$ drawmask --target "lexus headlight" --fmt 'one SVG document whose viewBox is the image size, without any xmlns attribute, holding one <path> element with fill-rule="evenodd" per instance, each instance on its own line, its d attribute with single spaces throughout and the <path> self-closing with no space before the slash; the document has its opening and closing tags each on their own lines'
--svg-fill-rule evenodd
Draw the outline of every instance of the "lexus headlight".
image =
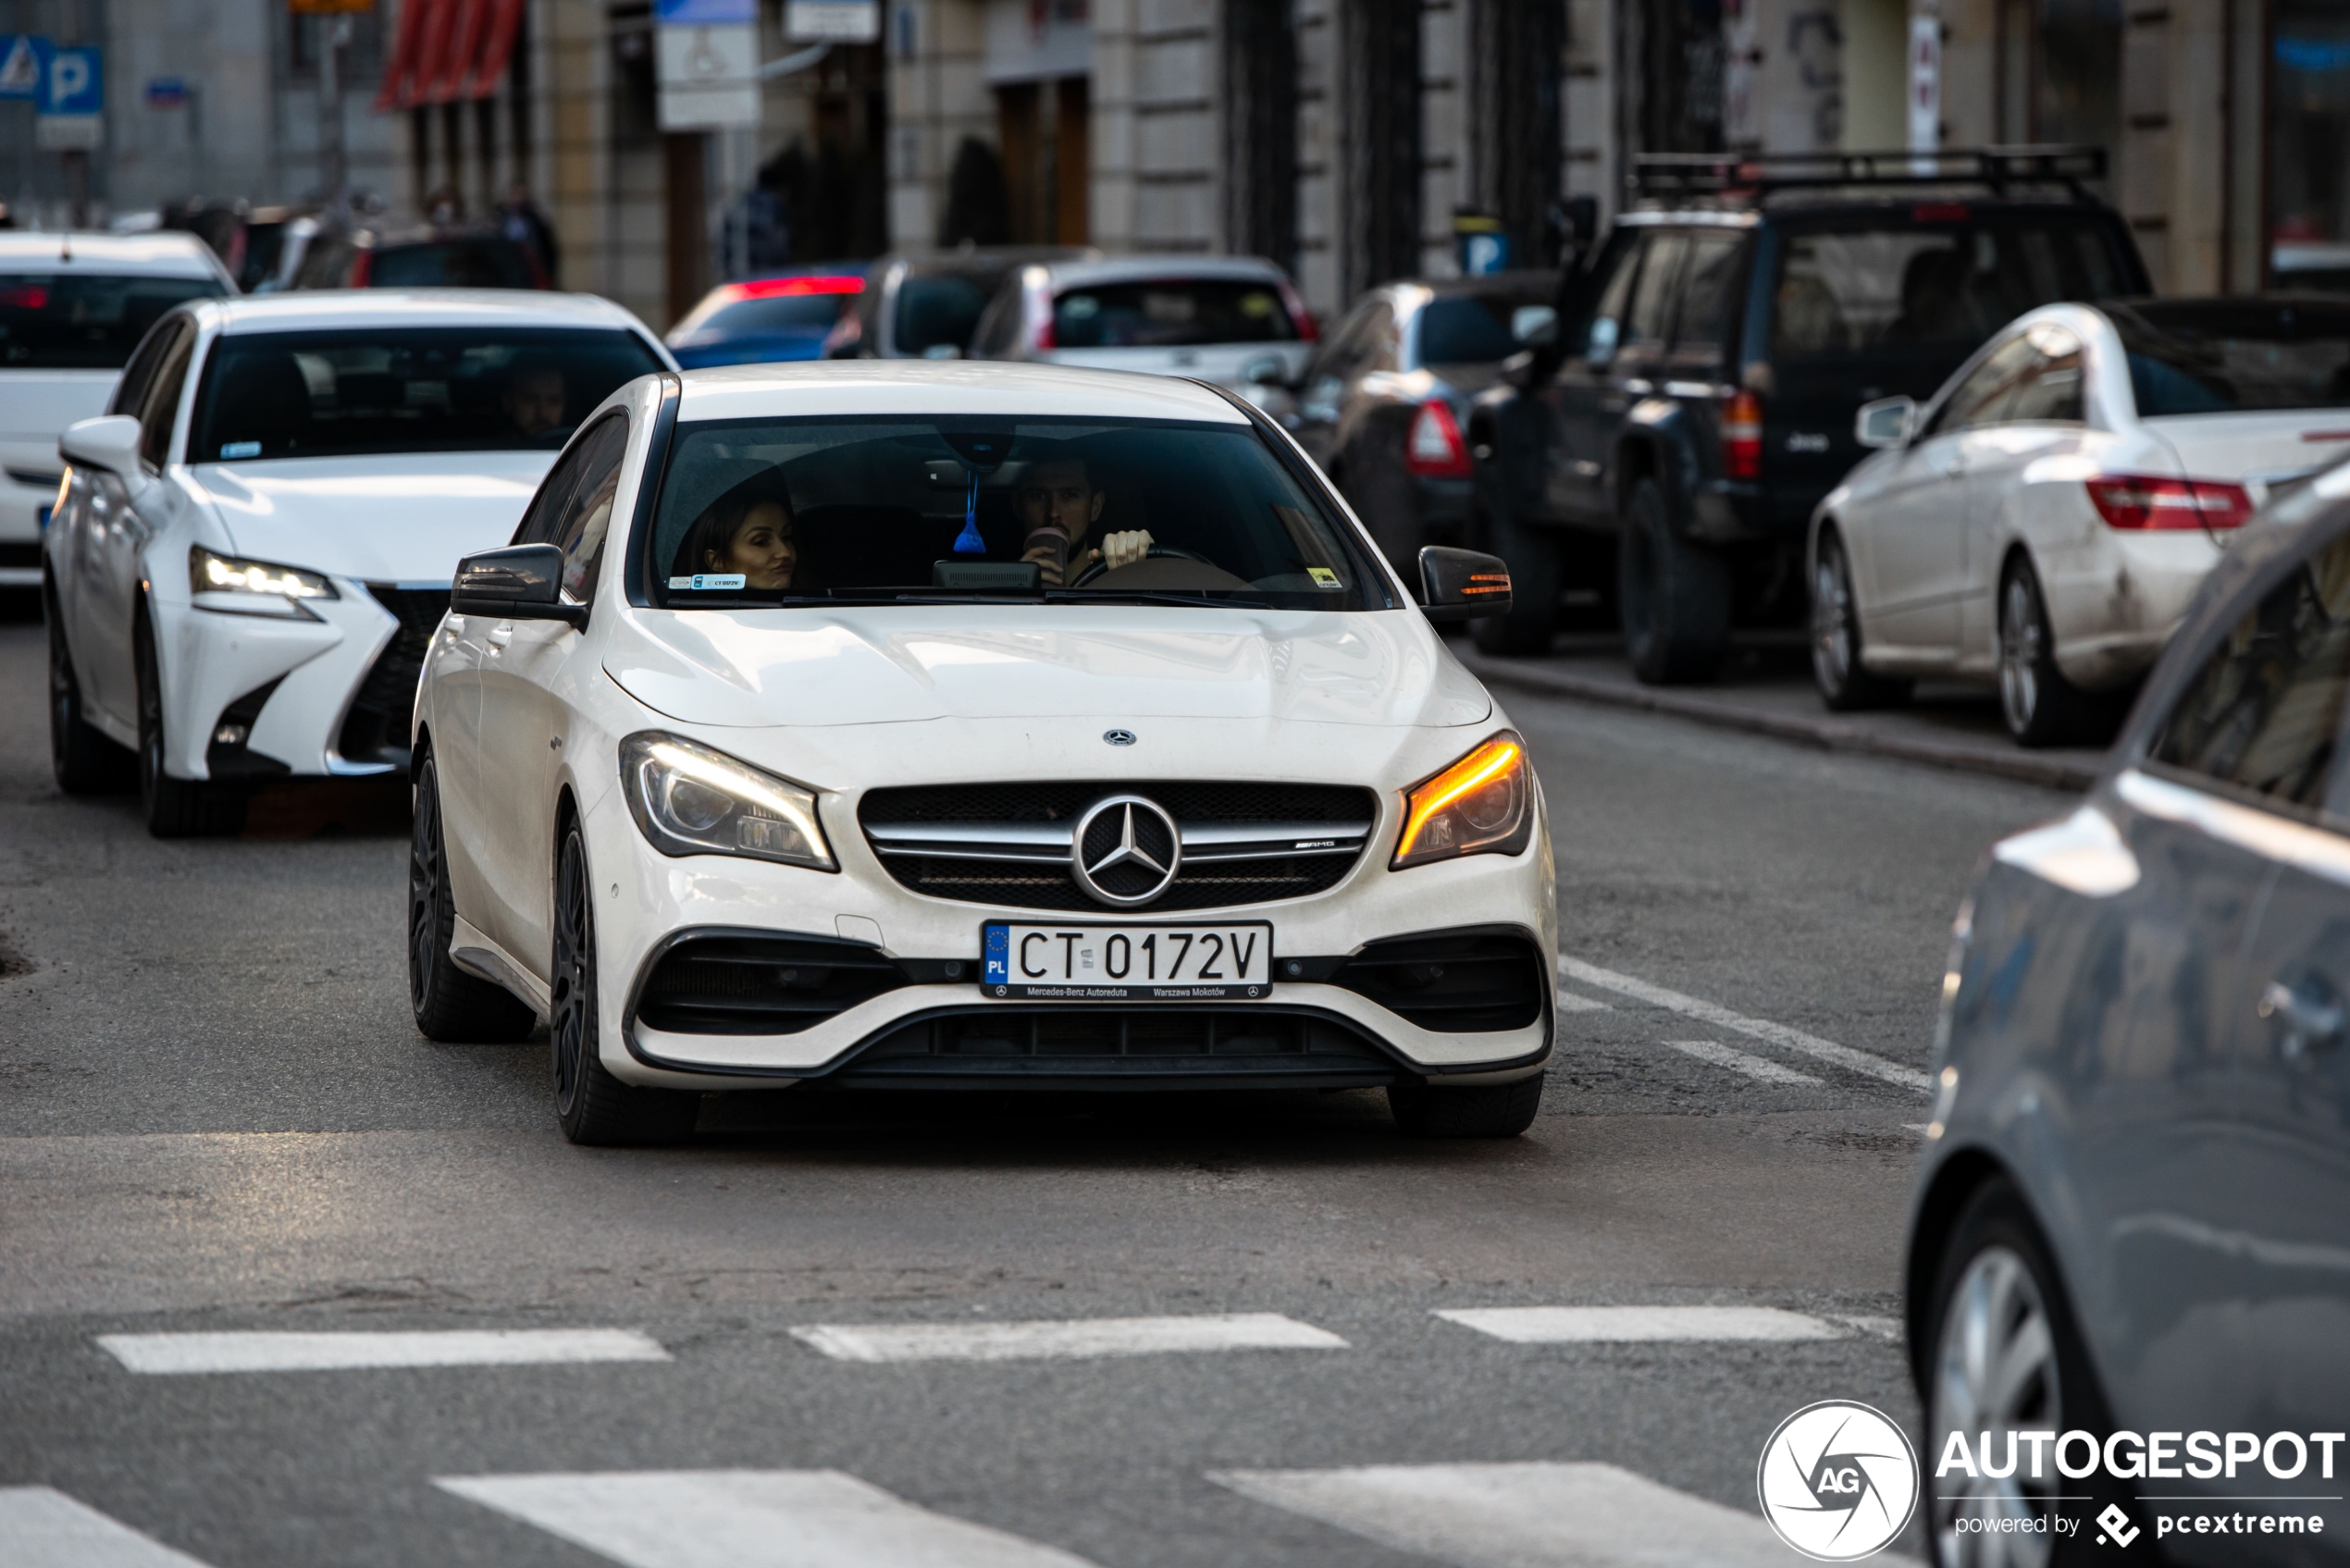
<svg viewBox="0 0 2350 1568">
<path fill-rule="evenodd" d="M 657 732 L 642 732 L 625 738 L 619 747 L 622 782 L 631 813 L 649 842 L 665 855 L 730 854 L 831 871 L 837 870 L 819 823 L 815 793 L 694 742 Z"/>
<path fill-rule="evenodd" d="M 316 619 L 300 601 L 340 597 L 330 581 L 324 575 L 278 564 L 224 556 L 198 545 L 190 549 L 190 584 L 192 601 L 199 608 L 232 613 L 292 618 Z"/>
<path fill-rule="evenodd" d="M 1497 734 L 1447 769 L 1405 792 L 1405 822 L 1390 869 L 1394 870 L 1478 853 L 1515 854 L 1527 846 L 1532 834 L 1532 782 L 1522 739 L 1513 732 Z"/>
</svg>

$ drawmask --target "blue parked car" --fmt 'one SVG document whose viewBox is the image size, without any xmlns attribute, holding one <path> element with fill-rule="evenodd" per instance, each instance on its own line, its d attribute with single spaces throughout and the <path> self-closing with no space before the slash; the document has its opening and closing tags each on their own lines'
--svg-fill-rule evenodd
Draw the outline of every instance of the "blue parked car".
<svg viewBox="0 0 2350 1568">
<path fill-rule="evenodd" d="M 856 268 L 835 265 L 798 268 L 785 274 L 726 283 L 715 288 L 671 328 L 665 341 L 682 367 L 689 369 L 732 364 L 810 360 L 824 357 L 829 337 L 866 287 L 864 274 Z"/>
</svg>

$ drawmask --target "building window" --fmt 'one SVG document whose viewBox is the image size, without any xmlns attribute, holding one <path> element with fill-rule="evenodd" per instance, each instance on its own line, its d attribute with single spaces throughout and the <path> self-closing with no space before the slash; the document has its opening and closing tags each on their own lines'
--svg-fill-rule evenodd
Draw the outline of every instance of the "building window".
<svg viewBox="0 0 2350 1568">
<path fill-rule="evenodd" d="M 2276 0 L 2270 60 L 2269 202 L 2271 285 L 2281 289 L 2319 289 L 2350 291 L 2350 14 L 2338 0 Z"/>
</svg>

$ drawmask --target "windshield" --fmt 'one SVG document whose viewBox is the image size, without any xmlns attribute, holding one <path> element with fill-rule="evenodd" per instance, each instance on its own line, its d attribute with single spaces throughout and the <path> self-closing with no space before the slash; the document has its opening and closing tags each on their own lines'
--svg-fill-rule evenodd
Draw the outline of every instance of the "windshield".
<svg viewBox="0 0 2350 1568">
<path fill-rule="evenodd" d="M 2104 226 L 2064 215 L 1989 215 L 1976 221 L 1791 232 L 1786 239 L 1774 298 L 1773 356 L 1781 360 L 1909 352 L 1964 355 L 2014 318 L 2039 305 L 2059 302 L 2093 302 L 2136 290 L 2113 254 Z"/>
<path fill-rule="evenodd" d="M 1342 611 L 1389 607 L 1388 589 L 1344 525 L 1326 512 L 1250 426 L 1169 422 L 910 417 L 710 422 L 681 426 L 669 459 L 647 561 L 657 600 L 673 608 L 1000 597 L 1029 603 L 1133 600 Z"/>
<path fill-rule="evenodd" d="M 531 289 L 543 287 L 527 253 L 518 243 L 501 238 L 477 238 L 379 247 L 373 252 L 366 276 L 368 286 L 382 288 L 427 287 L 460 287 L 501 289 Z"/>
<path fill-rule="evenodd" d="M 1057 296 L 1054 306 L 1054 343 L 1059 349 L 1177 346 L 1292 340 L 1299 336 L 1276 287 L 1262 281 L 1217 278 L 1166 278 L 1075 288 Z"/>
<path fill-rule="evenodd" d="M 0 369 L 121 369 L 139 341 L 163 313 L 185 300 L 217 297 L 228 291 L 214 278 L 193 278 L 19 273 L 0 275 Z"/>
<path fill-rule="evenodd" d="M 2141 417 L 2258 410 L 2322 409 L 2350 406 L 2350 308 L 2316 303 L 2230 302 L 2106 307 L 2126 351 L 2134 400 Z"/>
<path fill-rule="evenodd" d="M 344 330 L 229 336 L 216 340 L 204 369 L 188 449 L 190 463 L 485 450 L 557 450 L 585 415 L 625 382 L 662 366 L 637 335 L 624 330 L 467 327 Z"/>
<path fill-rule="evenodd" d="M 1465 364 L 1495 363 L 1517 352 L 1521 346 L 1511 337 L 1511 315 L 1521 306 L 1548 302 L 1537 295 L 1459 295 L 1435 298 L 1420 312 L 1418 358 L 1425 364 Z"/>
</svg>

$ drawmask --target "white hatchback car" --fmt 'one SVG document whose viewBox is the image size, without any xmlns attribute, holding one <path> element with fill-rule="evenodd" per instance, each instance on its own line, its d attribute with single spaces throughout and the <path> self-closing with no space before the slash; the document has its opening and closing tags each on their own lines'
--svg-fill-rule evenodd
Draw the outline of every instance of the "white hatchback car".
<svg viewBox="0 0 2350 1568">
<path fill-rule="evenodd" d="M 1917 676 L 1996 683 L 2008 729 L 2023 745 L 2059 744 L 2095 727 L 2152 665 L 2230 537 L 2278 488 L 2301 480 L 2350 451 L 2350 304 L 2335 299 L 2271 297 L 2050 305 L 2025 315 L 1996 336 L 1921 410 L 1904 397 L 1866 404 L 1857 419 L 1860 441 L 1877 449 L 1817 509 L 1811 527 L 1813 674 L 1827 706 L 1843 710 L 1902 699 Z"/>
<path fill-rule="evenodd" d="M 871 361 L 649 376 L 623 389 L 569 445 L 509 548 L 466 560 L 417 692 L 409 960 L 416 1022 L 433 1039 L 517 1039 L 548 1019 L 561 1126 L 577 1142 L 638 1142 L 682 1135 L 705 1091 L 800 1087 L 1382 1087 L 1407 1129 L 1467 1135 L 1514 1135 L 1534 1117 L 1552 1040 L 1555 923 L 1551 848 L 1526 748 L 1292 441 L 1244 401 L 1198 382 L 1054 368 Z M 1419 563 L 1436 619 L 1506 606 L 1507 573 L 1490 557 L 1431 549 Z"/>
<path fill-rule="evenodd" d="M 235 281 L 209 249 L 192 234 L 172 232 L 124 237 L 72 232 L 0 232 L 0 587 L 34 587 L 41 583 L 41 538 L 57 498 L 62 471 L 56 442 L 68 425 L 104 411 L 122 368 L 143 336 L 165 312 L 187 300 L 234 295 Z"/>
<path fill-rule="evenodd" d="M 618 387 L 673 363 L 636 317 L 600 299 L 499 291 L 420 290 L 300 294 L 189 303 L 164 316 L 133 354 L 105 415 L 70 426 L 57 446 L 70 471 L 43 548 L 54 768 L 61 788 L 83 794 L 109 787 L 132 749 L 150 830 L 166 836 L 233 828 L 252 784 L 291 774 L 348 775 L 403 772 L 414 685 L 461 556 L 504 541 L 577 421 Z"/>
</svg>

